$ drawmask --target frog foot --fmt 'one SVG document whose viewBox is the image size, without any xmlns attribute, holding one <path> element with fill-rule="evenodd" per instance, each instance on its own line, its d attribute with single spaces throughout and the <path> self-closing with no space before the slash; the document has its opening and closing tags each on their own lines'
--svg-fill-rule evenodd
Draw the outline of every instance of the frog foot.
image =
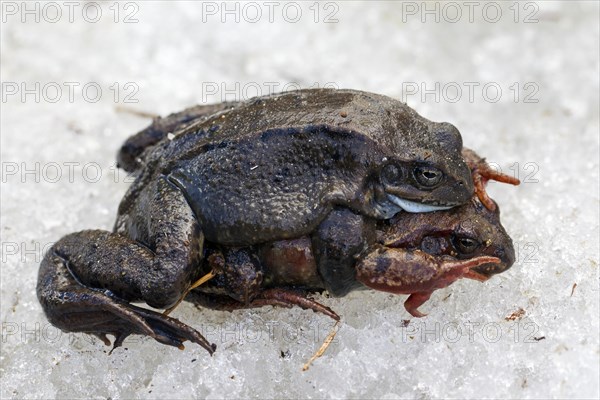
<svg viewBox="0 0 600 400">
<path fill-rule="evenodd" d="M 484 206 L 491 211 L 495 211 L 497 207 L 495 203 L 488 195 L 485 189 L 485 187 L 488 181 L 492 180 L 513 185 L 520 185 L 520 180 L 511 176 L 497 171 L 488 164 L 485 159 L 476 154 L 473 150 L 467 148 L 463 148 L 462 155 L 471 170 L 475 188 L 475 192 Z"/>
<path fill-rule="evenodd" d="M 105 334 L 115 335 L 115 340 L 111 352 L 122 344 L 130 334 L 139 334 L 149 336 L 161 343 L 183 349 L 183 342 L 189 340 L 200 345 L 212 354 L 217 346 L 208 342 L 199 332 L 176 319 L 161 314 L 157 312 L 132 305 L 121 299 L 116 297 L 110 291 L 87 287 L 75 279 L 66 266 L 66 260 L 55 252 L 50 251 L 41 263 L 37 290 L 38 298 L 50 322 L 64 331 L 90 333 L 103 340 L 105 344 L 111 345 Z"/>
<path fill-rule="evenodd" d="M 198 331 L 174 318 L 169 317 L 153 311 L 127 304 L 119 306 L 126 308 L 118 310 L 118 315 L 122 318 L 126 318 L 135 328 L 122 330 L 112 333 L 116 338 L 111 351 L 122 345 L 124 339 L 131 334 L 140 333 L 151 337 L 160 343 L 176 347 L 182 350 L 184 349 L 183 342 L 188 340 L 203 347 L 212 355 L 216 349 L 216 345 L 209 343 Z"/>
<path fill-rule="evenodd" d="M 290 290 L 273 288 L 265 290 L 255 299 L 251 303 L 256 307 L 260 307 L 268 305 L 291 308 L 297 306 L 307 310 L 312 310 L 317 313 L 321 313 L 330 317 L 336 321 L 340 321 L 340 316 L 334 311 L 328 307 L 313 300 L 300 293 Z"/>
<path fill-rule="evenodd" d="M 178 320 L 153 311 L 132 305 L 112 298 L 103 293 L 90 290 L 90 293 L 80 296 L 75 310 L 64 310 L 61 318 L 69 323 L 68 330 L 92 333 L 101 338 L 108 346 L 110 343 L 105 334 L 113 334 L 115 338 L 111 352 L 122 345 L 125 339 L 132 334 L 139 334 L 151 337 L 160 343 L 184 349 L 183 342 L 187 340 L 198 344 L 207 350 L 212 355 L 216 349 L 215 345 L 210 343 L 196 330 Z"/>
<path fill-rule="evenodd" d="M 202 306 L 216 310 L 227 311 L 232 311 L 240 309 L 259 308 L 265 306 L 276 306 L 290 308 L 296 306 L 328 316 L 336 321 L 340 321 L 340 316 L 334 311 L 328 307 L 309 298 L 305 294 L 290 290 L 284 289 L 274 288 L 265 290 L 248 303 L 238 301 L 228 296 L 217 295 L 204 293 L 197 291 L 193 291 L 185 299 L 193 303 L 198 307 Z"/>
</svg>

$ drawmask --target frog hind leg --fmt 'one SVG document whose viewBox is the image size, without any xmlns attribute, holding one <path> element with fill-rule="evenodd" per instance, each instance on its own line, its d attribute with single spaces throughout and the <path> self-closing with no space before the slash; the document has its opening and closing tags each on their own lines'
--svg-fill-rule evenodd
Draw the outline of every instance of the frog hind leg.
<svg viewBox="0 0 600 400">
<path fill-rule="evenodd" d="M 130 334 L 146 335 L 163 344 L 183 348 L 183 342 L 187 340 L 204 347 L 211 355 L 216 348 L 214 344 L 210 344 L 199 332 L 174 318 L 166 317 L 156 312 L 129 304 L 108 290 L 91 288 L 78 281 L 69 270 L 70 256 L 61 252 L 65 250 L 60 241 L 45 255 L 40 267 L 37 289 L 38 298 L 50 322 L 64 331 L 89 333 L 98 336 L 108 345 L 107 333 L 115 336 L 113 349 L 119 347 Z"/>
<path fill-rule="evenodd" d="M 204 237 L 200 224 L 180 190 L 172 185 L 165 176 L 160 176 L 139 192 L 136 202 L 121 202 L 114 233 L 99 242 L 100 247 L 95 251 L 88 246 L 78 252 L 89 252 L 85 257 L 87 268 L 81 268 L 83 264 L 74 262 L 72 270 L 81 281 L 89 286 L 96 287 L 100 284 L 113 291 L 119 289 L 119 295 L 125 292 L 155 308 L 167 309 L 177 303 L 183 293 L 204 274 L 202 269 Z"/>
<path fill-rule="evenodd" d="M 326 315 L 339 322 L 340 318 L 339 315 L 334 311 L 328 307 L 309 298 L 302 294 L 295 291 L 279 288 L 274 288 L 272 289 L 268 289 L 261 293 L 254 303 L 256 307 L 260 307 L 270 305 L 291 308 L 295 306 L 301 307 L 302 309 L 309 310 Z"/>
<path fill-rule="evenodd" d="M 166 181 L 165 177 L 156 179 L 146 190 L 139 193 L 139 201 L 125 207 L 126 212 L 119 214 L 114 232 L 98 230 L 84 231 L 65 236 L 53 246 L 52 251 L 66 260 L 65 266 L 75 281 L 86 287 L 96 291 L 102 291 L 126 302 L 142 300 L 153 308 L 166 308 L 175 304 L 186 290 L 199 278 L 202 272 L 199 265 L 202 261 L 203 234 L 198 222 L 181 192 Z M 44 304 L 43 294 L 52 295 L 53 288 L 61 292 L 61 281 L 47 282 L 43 277 L 53 264 L 57 269 L 57 262 L 49 264 L 47 260 L 41 267 L 39 285 L 42 289 L 40 300 Z M 170 324 L 171 320 L 160 318 L 154 314 L 147 314 L 144 318 L 153 320 L 157 330 L 165 329 L 156 320 Z M 62 291 L 67 300 L 70 295 L 68 291 Z M 64 308 L 55 308 L 57 313 L 64 312 Z M 157 331 L 157 337 L 162 338 Z"/>
<path fill-rule="evenodd" d="M 235 107 L 240 102 L 224 102 L 216 104 L 194 106 L 179 112 L 171 114 L 166 117 L 156 117 L 150 125 L 144 129 L 128 138 L 121 147 L 117 155 L 117 166 L 128 172 L 133 172 L 140 168 L 141 164 L 140 157 L 145 150 L 167 137 L 168 134 L 183 129 L 204 117 Z"/>
<path fill-rule="evenodd" d="M 242 309 L 258 308 L 268 306 L 291 308 L 296 306 L 306 310 L 310 310 L 328 316 L 336 321 L 340 321 L 340 316 L 330 308 L 307 297 L 306 294 L 293 290 L 282 288 L 265 289 L 258 296 L 248 303 L 243 303 L 226 296 L 203 293 L 199 291 L 193 291 L 186 297 L 186 301 L 190 301 L 196 305 L 222 311 L 232 311 Z"/>
</svg>

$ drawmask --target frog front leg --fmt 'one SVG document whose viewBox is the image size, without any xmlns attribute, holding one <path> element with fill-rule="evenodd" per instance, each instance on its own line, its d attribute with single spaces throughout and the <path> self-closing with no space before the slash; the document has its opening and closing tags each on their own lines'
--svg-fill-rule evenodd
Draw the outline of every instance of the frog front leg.
<svg viewBox="0 0 600 400">
<path fill-rule="evenodd" d="M 419 250 L 410 251 L 402 249 L 379 247 L 370 253 L 357 264 L 356 271 L 356 279 L 365 285 L 376 290 L 397 294 L 411 294 L 405 303 L 406 310 L 415 317 L 421 317 L 426 316 L 417 309 L 429 299 L 433 291 L 446 287 L 461 278 L 468 278 L 483 281 L 489 277 L 477 273 L 471 269 L 489 263 L 500 263 L 500 259 L 494 257 L 482 256 L 464 260 L 459 260 L 442 257 L 435 257 Z"/>
<path fill-rule="evenodd" d="M 339 320 L 339 316 L 329 308 L 307 297 L 307 293 L 302 290 L 289 289 L 285 287 L 267 288 L 263 286 L 265 275 L 260 260 L 255 254 L 255 250 L 249 246 L 242 248 L 224 248 L 220 251 L 215 251 L 207 257 L 208 265 L 216 276 L 208 284 L 194 291 L 195 295 L 186 297 L 186 300 L 194 302 L 199 305 L 205 305 L 211 308 L 230 311 L 245 308 L 257 308 L 269 305 L 289 308 L 296 306 L 322 313 L 334 319 Z M 202 293 L 204 289 L 214 292 L 225 294 L 226 296 L 209 293 Z"/>
<path fill-rule="evenodd" d="M 470 149 L 463 147 L 462 152 L 463 158 L 471 170 L 473 182 L 474 182 L 475 192 L 480 200 L 486 207 L 489 211 L 495 211 L 497 207 L 494 201 L 489 196 L 485 188 L 488 181 L 492 180 L 513 185 L 520 185 L 520 180 L 509 175 L 499 172 L 494 169 L 487 163 L 485 158 L 480 157 L 477 153 Z"/>
<path fill-rule="evenodd" d="M 210 283 L 210 285 L 222 291 L 228 296 L 240 303 L 247 304 L 261 293 L 264 275 L 259 260 L 250 247 L 245 248 L 223 248 L 222 250 L 214 251 L 207 256 L 208 265 L 215 276 Z"/>
<path fill-rule="evenodd" d="M 333 296 L 340 297 L 361 286 L 360 282 L 356 282 L 355 273 L 356 258 L 367 248 L 369 243 L 375 242 L 375 222 L 371 219 L 358 214 L 346 208 L 335 208 L 321 223 L 316 231 L 312 236 L 312 247 L 317 265 L 318 272 L 326 288 Z"/>
</svg>

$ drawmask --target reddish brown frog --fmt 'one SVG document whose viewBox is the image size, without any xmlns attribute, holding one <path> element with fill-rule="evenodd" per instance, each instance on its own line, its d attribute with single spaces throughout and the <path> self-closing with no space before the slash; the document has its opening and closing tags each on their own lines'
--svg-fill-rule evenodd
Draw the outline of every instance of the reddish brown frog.
<svg viewBox="0 0 600 400">
<path fill-rule="evenodd" d="M 498 209 L 489 210 L 475 196 L 470 203 L 450 211 L 416 214 L 400 213 L 389 222 L 377 221 L 367 243 L 353 243 L 352 238 L 348 238 L 347 247 L 334 249 L 335 254 L 319 254 L 320 244 L 328 235 L 345 234 L 356 224 L 357 215 L 346 209 L 335 209 L 328 218 L 329 228 L 319 232 L 317 236 L 274 242 L 251 248 L 207 249 L 209 262 L 206 267 L 214 270 L 217 277 L 194 291 L 185 299 L 210 308 L 229 310 L 267 305 L 298 306 L 326 314 L 337 320 L 337 314 L 326 307 L 307 298 L 305 294 L 326 289 L 333 295 L 342 295 L 352 290 L 370 288 L 397 294 L 410 294 L 404 308 L 415 317 L 425 316 L 418 309 L 435 290 L 446 287 L 462 277 L 482 282 L 512 266 L 515 256 L 512 241 L 500 223 Z"/>
</svg>

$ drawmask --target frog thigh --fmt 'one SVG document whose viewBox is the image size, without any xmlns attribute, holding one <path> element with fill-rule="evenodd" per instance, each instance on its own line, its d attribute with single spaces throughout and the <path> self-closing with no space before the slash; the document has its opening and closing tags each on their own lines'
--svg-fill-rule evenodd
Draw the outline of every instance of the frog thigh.
<svg viewBox="0 0 600 400">
<path fill-rule="evenodd" d="M 90 240 L 81 244 L 75 239 L 68 241 L 72 247 L 71 254 L 80 255 L 77 262 L 72 264 L 72 271 L 82 283 L 95 287 L 102 287 L 114 290 L 124 285 L 119 295 L 141 299 L 156 308 L 165 308 L 175 303 L 201 272 L 198 267 L 202 260 L 202 249 L 204 238 L 200 226 L 182 193 L 160 175 L 153 183 L 139 194 L 137 200 L 127 212 L 119 217 L 116 232 L 107 237 L 96 240 L 97 249 L 90 248 Z"/>
<path fill-rule="evenodd" d="M 225 102 L 221 103 L 204 105 L 197 105 L 176 113 L 171 114 L 166 117 L 156 117 L 149 126 L 137 133 L 129 137 L 122 145 L 117 155 L 117 162 L 118 166 L 128 172 L 132 172 L 138 169 L 140 166 L 139 158 L 145 149 L 154 145 L 166 137 L 168 134 L 184 128 L 190 125 L 199 119 L 236 106 L 241 102 Z"/>
</svg>

